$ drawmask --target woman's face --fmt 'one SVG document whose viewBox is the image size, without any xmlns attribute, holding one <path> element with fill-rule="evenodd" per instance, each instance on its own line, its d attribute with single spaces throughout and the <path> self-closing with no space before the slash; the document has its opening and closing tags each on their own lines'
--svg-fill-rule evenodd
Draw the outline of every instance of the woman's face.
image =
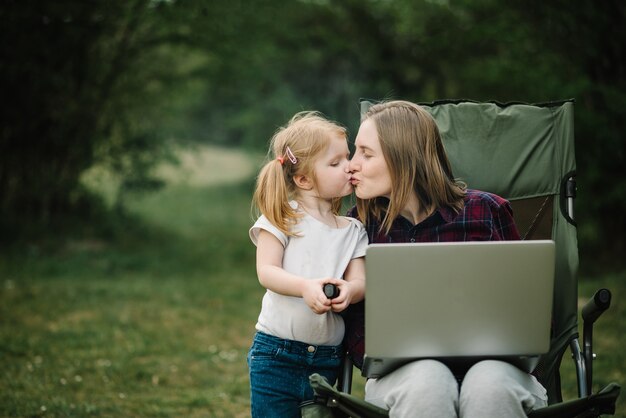
<svg viewBox="0 0 626 418">
<path fill-rule="evenodd" d="M 370 199 L 381 196 L 389 197 L 392 190 L 392 182 L 389 170 L 382 151 L 375 124 L 371 119 L 366 119 L 360 126 L 355 142 L 356 149 L 353 157 L 350 162 L 350 170 L 352 173 L 351 182 L 354 187 L 357 197 L 363 199 Z"/>
</svg>

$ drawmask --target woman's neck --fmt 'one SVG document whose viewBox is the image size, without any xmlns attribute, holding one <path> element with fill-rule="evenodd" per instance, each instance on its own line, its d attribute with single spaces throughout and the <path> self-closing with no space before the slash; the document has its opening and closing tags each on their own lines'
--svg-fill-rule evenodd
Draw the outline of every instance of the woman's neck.
<svg viewBox="0 0 626 418">
<path fill-rule="evenodd" d="M 416 194 L 412 194 L 403 208 L 400 212 L 400 215 L 404 217 L 414 225 L 418 224 L 427 218 L 432 214 L 433 210 L 430 208 L 426 208 L 421 205 L 420 204 Z"/>
</svg>

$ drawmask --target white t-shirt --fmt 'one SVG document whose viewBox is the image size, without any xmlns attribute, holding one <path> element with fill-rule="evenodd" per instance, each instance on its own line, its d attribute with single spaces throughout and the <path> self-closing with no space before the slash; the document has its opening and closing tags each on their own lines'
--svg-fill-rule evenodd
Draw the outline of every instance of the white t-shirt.
<svg viewBox="0 0 626 418">
<path fill-rule="evenodd" d="M 341 279 L 351 259 L 365 256 L 368 240 L 366 232 L 361 222 L 353 218 L 346 217 L 349 221 L 349 226 L 342 228 L 332 228 L 306 213 L 292 229 L 298 232 L 298 236 L 288 236 L 278 230 L 265 216 L 261 216 L 248 232 L 255 246 L 261 229 L 268 231 L 278 238 L 284 247 L 283 269 L 298 276 L 314 279 L 330 277 Z M 299 341 L 315 345 L 337 345 L 341 343 L 345 330 L 343 319 L 339 314 L 332 312 L 317 314 L 312 311 L 302 298 L 282 295 L 267 289 L 263 298 L 261 311 L 256 326 L 257 330 L 280 338 Z"/>
</svg>

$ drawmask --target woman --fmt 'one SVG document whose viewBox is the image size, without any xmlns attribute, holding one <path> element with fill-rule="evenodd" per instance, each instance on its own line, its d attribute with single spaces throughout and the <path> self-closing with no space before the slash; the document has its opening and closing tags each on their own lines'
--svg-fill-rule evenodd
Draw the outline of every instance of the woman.
<svg viewBox="0 0 626 418">
<path fill-rule="evenodd" d="M 372 106 L 364 116 L 355 142 L 356 150 L 350 166 L 358 204 L 350 212 L 364 223 L 371 243 L 490 240 L 518 240 L 519 236 L 509 203 L 501 197 L 481 191 L 466 189 L 463 184 L 455 180 L 434 119 L 418 105 L 403 101 L 392 101 Z M 366 385 L 366 401 L 390 410 L 390 417 L 461 417 L 465 418 L 512 417 L 526 417 L 526 412 L 547 405 L 547 393 L 533 376 L 507 363 L 493 360 L 478 362 L 467 371 L 460 385 L 452 371 L 444 364 L 435 360 L 423 360 L 410 363 L 379 379 L 369 379 Z M 350 315 L 352 319 L 346 335 L 346 344 L 357 366 L 362 362 L 364 329 L 361 315 Z"/>
</svg>

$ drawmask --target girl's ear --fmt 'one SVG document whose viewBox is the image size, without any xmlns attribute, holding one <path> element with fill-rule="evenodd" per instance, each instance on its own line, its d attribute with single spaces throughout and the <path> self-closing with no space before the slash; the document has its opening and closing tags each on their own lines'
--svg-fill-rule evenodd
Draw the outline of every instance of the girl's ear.
<svg viewBox="0 0 626 418">
<path fill-rule="evenodd" d="M 301 189 L 306 190 L 310 190 L 313 188 L 313 184 L 311 180 L 308 176 L 300 174 L 293 176 L 293 180 L 296 186 Z"/>
</svg>

